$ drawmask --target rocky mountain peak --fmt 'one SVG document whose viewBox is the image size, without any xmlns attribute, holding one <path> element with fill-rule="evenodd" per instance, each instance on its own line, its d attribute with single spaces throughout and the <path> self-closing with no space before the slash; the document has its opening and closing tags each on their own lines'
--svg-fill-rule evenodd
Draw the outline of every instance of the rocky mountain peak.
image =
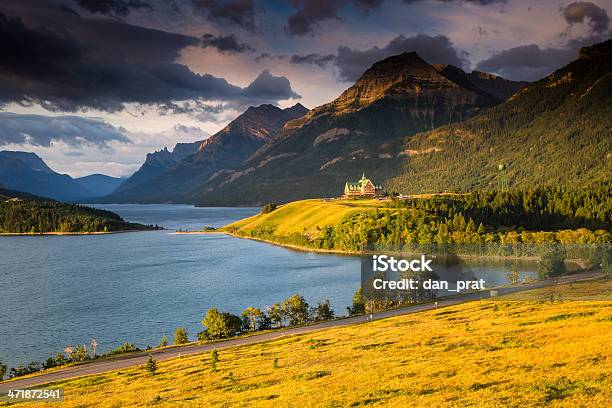
<svg viewBox="0 0 612 408">
<path fill-rule="evenodd" d="M 358 79 L 356 83 L 340 95 L 332 104 L 345 109 L 350 106 L 354 107 L 368 105 L 385 96 L 391 90 L 399 85 L 402 85 L 402 92 L 418 91 L 420 85 L 424 83 L 436 83 L 445 87 L 452 87 L 457 86 L 437 72 L 434 67 L 427 63 L 414 52 L 400 54 L 387 58 L 374 64 Z"/>
</svg>

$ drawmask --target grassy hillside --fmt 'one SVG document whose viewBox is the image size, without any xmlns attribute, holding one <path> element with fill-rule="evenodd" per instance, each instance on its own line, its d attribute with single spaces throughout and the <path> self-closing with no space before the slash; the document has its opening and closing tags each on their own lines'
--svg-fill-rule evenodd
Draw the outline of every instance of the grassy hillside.
<svg viewBox="0 0 612 408">
<path fill-rule="evenodd" d="M 557 189 L 536 189 L 523 191 L 497 192 L 478 191 L 467 194 L 439 194 L 417 195 L 401 200 L 304 200 L 286 204 L 269 213 L 262 213 L 229 225 L 221 229 L 239 236 L 260 239 L 280 244 L 320 250 L 358 252 L 368 245 L 480 244 L 513 244 L 522 243 L 535 244 L 558 243 L 603 244 L 611 242 L 612 199 L 608 189 L 599 189 L 588 192 Z"/>
<path fill-rule="evenodd" d="M 542 289 L 492 301 L 472 302 L 452 307 L 304 335 L 292 336 L 280 340 L 219 351 L 218 372 L 211 372 L 210 354 L 180 358 L 158 363 L 159 371 L 152 377 L 139 367 L 52 384 L 65 387 L 64 407 L 169 406 L 338 407 L 379 406 L 510 406 L 533 407 L 542 405 L 596 407 L 609 406 L 612 390 L 609 344 L 612 340 L 612 285 L 610 279 Z"/>
<path fill-rule="evenodd" d="M 275 210 L 266 214 L 259 214 L 236 222 L 221 229 L 221 231 L 227 231 L 242 235 L 249 235 L 260 229 L 274 228 L 275 232 L 282 235 L 296 233 L 314 235 L 318 229 L 339 224 L 344 218 L 362 211 L 375 209 L 384 205 L 379 200 L 344 200 L 324 201 L 320 199 L 312 199 L 293 202 L 280 206 Z"/>
</svg>

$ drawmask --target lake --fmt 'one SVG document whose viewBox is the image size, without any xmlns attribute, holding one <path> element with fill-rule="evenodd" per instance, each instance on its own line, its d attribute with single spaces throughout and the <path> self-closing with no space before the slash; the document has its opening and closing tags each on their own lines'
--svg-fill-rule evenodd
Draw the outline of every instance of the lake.
<svg viewBox="0 0 612 408">
<path fill-rule="evenodd" d="M 160 225 L 171 230 L 83 236 L 32 236 L 0 237 L 0 360 L 9 366 L 43 360 L 70 345 L 89 344 L 93 338 L 98 344 L 98 352 L 106 352 L 129 340 L 140 347 L 156 346 L 164 334 L 171 340 L 176 327 L 185 326 L 191 339 L 202 329 L 201 322 L 207 309 L 214 307 L 237 314 L 249 306 L 264 308 L 299 291 L 311 305 L 329 298 L 337 315 L 344 315 L 360 282 L 360 258 L 295 251 L 265 243 L 217 234 L 173 234 L 174 229 L 196 230 L 206 226 L 217 227 L 257 213 L 258 208 L 200 208 L 184 205 L 97 205 L 120 214 L 128 221 Z M 471 276 L 486 277 L 488 285 L 505 284 L 508 265 L 492 265 L 488 263 L 476 263 L 470 267 Z M 521 267 L 522 277 L 535 275 L 534 268 Z"/>
<path fill-rule="evenodd" d="M 171 340 L 176 326 L 185 326 L 191 339 L 202 329 L 201 322 L 206 310 L 212 307 L 238 314 L 247 306 L 265 307 L 299 291 L 312 304 L 329 298 L 337 313 L 344 314 L 360 281 L 360 263 L 358 258 L 293 251 L 264 243 L 217 234 L 203 235 L 176 235 L 167 230 L 91 236 L 28 236 L 0 238 L 0 360 L 10 366 L 35 360 L 42 360 L 70 345 L 89 344 L 92 338 L 98 342 L 98 352 L 105 352 L 126 341 L 134 342 L 138 347 L 156 346 L 164 334 Z M 194 229 L 206 226 L 221 226 L 259 212 L 257 208 L 199 208 L 183 205 L 98 205 L 117 213 L 129 221 L 157 224 L 172 229 Z"/>
</svg>

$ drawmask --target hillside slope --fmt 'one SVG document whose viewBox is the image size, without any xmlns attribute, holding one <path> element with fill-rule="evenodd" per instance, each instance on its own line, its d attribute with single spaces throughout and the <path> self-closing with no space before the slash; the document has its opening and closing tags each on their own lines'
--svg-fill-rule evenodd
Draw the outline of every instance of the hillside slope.
<svg viewBox="0 0 612 408">
<path fill-rule="evenodd" d="M 125 178 L 113 177 L 101 174 L 92 174 L 78 178 L 74 180 L 84 188 L 96 196 L 104 196 L 111 193 L 125 181 Z"/>
<path fill-rule="evenodd" d="M 394 148 L 408 153 L 409 159 L 402 162 L 397 175 L 384 181 L 386 189 L 404 192 L 424 192 L 468 190 L 479 188 L 497 188 L 503 175 L 497 167 L 504 163 L 506 176 L 510 187 L 527 188 L 535 185 L 585 187 L 612 181 L 612 39 L 604 43 L 582 49 L 578 59 L 547 77 L 526 87 L 502 104 L 469 120 L 404 139 L 404 143 Z"/>
</svg>

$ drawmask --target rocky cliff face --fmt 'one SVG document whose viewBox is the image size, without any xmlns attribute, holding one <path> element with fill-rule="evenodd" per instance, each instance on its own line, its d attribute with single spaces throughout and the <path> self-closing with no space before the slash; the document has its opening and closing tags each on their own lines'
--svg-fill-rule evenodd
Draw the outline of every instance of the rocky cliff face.
<svg viewBox="0 0 612 408">
<path fill-rule="evenodd" d="M 158 175 L 176 166 L 179 162 L 187 157 L 196 153 L 202 141 L 198 141 L 193 143 L 177 143 L 171 152 L 165 147 L 161 150 L 147 154 L 145 161 L 141 167 L 131 176 L 120 185 L 113 193 L 119 195 L 134 188 L 139 185 L 149 181 Z"/>
<path fill-rule="evenodd" d="M 500 101 L 474 87 L 455 82 L 443 75 L 431 65 L 422 60 L 415 52 L 390 57 L 373 65 L 356 83 L 345 91 L 334 101 L 314 109 L 301 119 L 287 124 L 287 128 L 301 128 L 309 126 L 320 126 L 321 122 L 327 120 L 336 121 L 358 112 L 363 112 L 372 119 L 388 124 L 386 131 L 397 133 L 408 133 L 435 127 L 471 116 L 483 108 L 493 106 Z M 354 121 L 357 117 L 353 115 L 349 120 Z"/>
</svg>

